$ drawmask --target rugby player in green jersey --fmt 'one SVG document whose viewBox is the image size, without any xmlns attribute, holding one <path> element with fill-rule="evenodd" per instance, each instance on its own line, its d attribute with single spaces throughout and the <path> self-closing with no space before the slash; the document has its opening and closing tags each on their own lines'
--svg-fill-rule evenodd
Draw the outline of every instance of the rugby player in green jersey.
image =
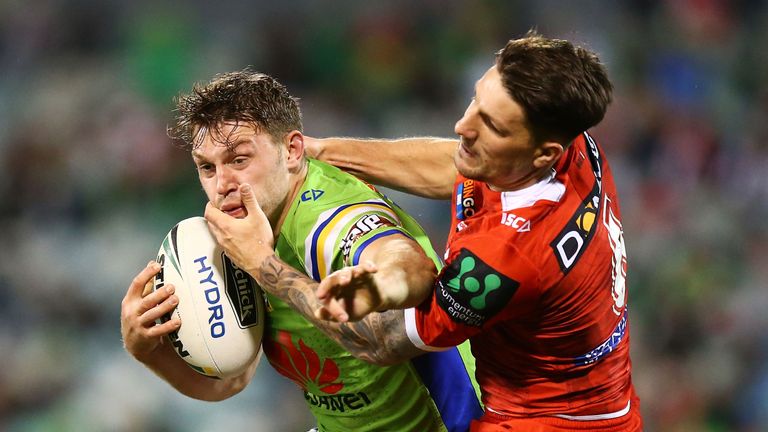
<svg viewBox="0 0 768 432">
<path fill-rule="evenodd" d="M 169 135 L 184 142 L 190 151 L 209 202 L 205 213 L 214 234 L 233 262 L 253 275 L 266 294 L 268 320 L 262 347 L 273 368 L 299 385 L 321 431 L 467 431 L 470 420 L 482 413 L 477 397 L 472 360 L 467 346 L 429 354 L 395 365 L 379 352 L 386 352 L 386 336 L 403 327 L 403 312 L 382 310 L 359 322 L 339 324 L 316 319 L 314 312 L 318 307 L 313 291 L 322 278 L 346 266 L 368 262 L 378 283 L 423 286 L 423 281 L 434 278 L 439 261 L 422 229 L 413 219 L 370 186 L 332 166 L 305 157 L 300 110 L 296 100 L 274 78 L 247 70 L 221 75 L 177 100 L 177 121 L 169 130 Z M 160 338 L 184 324 L 175 319 L 157 325 L 154 319 L 173 310 L 177 297 L 163 289 L 141 298 L 141 289 L 159 270 L 154 262 L 136 276 L 123 301 L 122 330 L 125 347 L 132 355 L 183 394 L 202 400 L 222 400 L 240 392 L 252 379 L 257 363 L 240 376 L 217 381 L 195 373 Z M 252 238 L 268 238 L 270 256 L 257 255 L 264 249 L 250 247 Z M 301 280 L 304 289 L 288 288 L 279 281 Z M 383 303 L 408 304 L 407 299 L 383 299 Z M 370 345 L 372 333 L 382 344 Z M 412 291 L 414 300 L 422 298 L 424 293 Z M 254 226 L 266 235 L 253 236 Z"/>
</svg>

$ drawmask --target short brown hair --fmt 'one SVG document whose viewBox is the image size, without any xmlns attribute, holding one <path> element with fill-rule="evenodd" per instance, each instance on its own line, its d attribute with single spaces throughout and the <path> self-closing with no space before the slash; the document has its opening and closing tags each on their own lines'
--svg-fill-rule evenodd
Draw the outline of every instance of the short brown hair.
<svg viewBox="0 0 768 432">
<path fill-rule="evenodd" d="M 257 130 L 266 132 L 274 138 L 279 139 L 294 130 L 302 131 L 301 113 L 298 104 L 298 99 L 291 96 L 284 85 L 268 75 L 251 71 L 247 68 L 243 70 L 217 75 L 206 85 L 195 84 L 191 93 L 179 95 L 176 99 L 176 114 L 175 123 L 167 128 L 168 136 L 172 139 L 180 141 L 183 148 L 191 150 L 200 145 L 197 135 L 204 127 L 218 141 L 229 145 L 228 138 L 221 135 L 220 128 L 223 122 L 243 122 L 251 125 Z"/>
<path fill-rule="evenodd" d="M 539 143 L 549 140 L 557 141 L 566 145 L 580 133 L 599 123 L 603 118 L 612 97 L 613 88 L 606 71 L 596 54 L 564 40 L 546 38 L 531 30 L 523 38 L 511 40 L 496 55 L 496 66 L 501 76 L 502 83 L 512 99 L 523 107 L 535 140 Z"/>
</svg>

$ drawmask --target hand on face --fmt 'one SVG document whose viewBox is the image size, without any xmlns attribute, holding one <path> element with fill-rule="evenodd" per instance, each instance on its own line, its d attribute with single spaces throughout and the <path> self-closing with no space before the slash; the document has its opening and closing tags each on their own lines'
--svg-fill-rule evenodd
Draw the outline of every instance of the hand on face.
<svg viewBox="0 0 768 432">
<path fill-rule="evenodd" d="M 122 302 L 121 309 L 121 333 L 125 349 L 138 360 L 145 361 L 161 346 L 162 337 L 178 329 L 182 323 L 175 317 L 161 324 L 156 324 L 156 320 L 173 310 L 178 302 L 178 297 L 173 295 L 174 289 L 173 285 L 168 284 L 156 291 L 151 290 L 153 277 L 160 271 L 160 265 L 151 260 L 148 265 L 133 279 Z"/>
<path fill-rule="evenodd" d="M 205 216 L 212 233 L 227 255 L 231 259 L 242 269 L 249 272 L 256 270 L 266 256 L 273 254 L 274 240 L 274 235 L 268 219 L 257 202 L 251 186 L 247 184 L 241 184 L 238 189 L 247 214 L 242 218 L 235 218 L 214 207 L 210 202 L 206 205 Z"/>
</svg>

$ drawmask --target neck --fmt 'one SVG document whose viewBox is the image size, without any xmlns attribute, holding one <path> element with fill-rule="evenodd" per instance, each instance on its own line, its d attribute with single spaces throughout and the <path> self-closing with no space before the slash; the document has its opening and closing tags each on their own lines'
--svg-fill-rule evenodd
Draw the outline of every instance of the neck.
<svg viewBox="0 0 768 432">
<path fill-rule="evenodd" d="M 306 179 L 308 172 L 308 161 L 305 159 L 301 167 L 294 173 L 290 173 L 290 191 L 283 202 L 276 221 L 270 220 L 273 230 L 275 241 L 279 236 L 282 225 L 290 210 L 294 200 L 298 194 L 301 187 Z"/>
<path fill-rule="evenodd" d="M 537 183 L 549 175 L 553 166 L 548 166 L 543 168 L 532 171 L 520 178 L 510 180 L 506 182 L 487 182 L 488 187 L 492 190 L 496 192 L 514 191 L 524 189 Z"/>
</svg>

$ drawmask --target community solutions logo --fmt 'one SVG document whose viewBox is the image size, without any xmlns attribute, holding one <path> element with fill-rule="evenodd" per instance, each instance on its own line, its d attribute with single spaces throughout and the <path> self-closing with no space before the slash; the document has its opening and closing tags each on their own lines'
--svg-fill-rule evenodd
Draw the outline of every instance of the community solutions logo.
<svg viewBox="0 0 768 432">
<path fill-rule="evenodd" d="M 449 315 L 454 321 L 459 322 L 472 326 L 481 326 L 489 319 L 503 309 L 519 287 L 519 283 L 509 278 L 493 268 L 467 249 L 462 249 L 459 254 L 450 264 L 441 276 L 438 294 L 438 303 Z"/>
</svg>

